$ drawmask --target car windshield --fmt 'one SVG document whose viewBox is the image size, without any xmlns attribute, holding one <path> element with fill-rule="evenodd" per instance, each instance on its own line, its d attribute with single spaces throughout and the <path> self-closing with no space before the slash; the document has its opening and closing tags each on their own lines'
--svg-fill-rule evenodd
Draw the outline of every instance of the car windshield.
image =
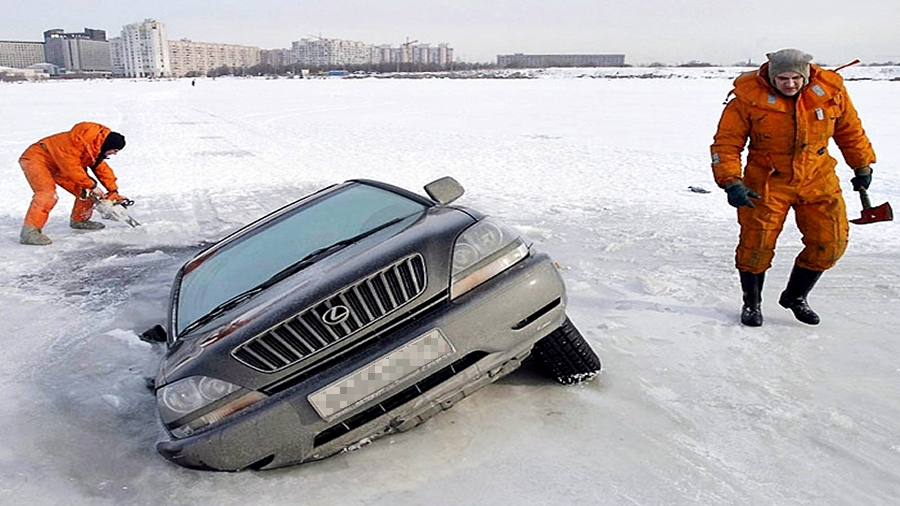
<svg viewBox="0 0 900 506">
<path fill-rule="evenodd" d="M 180 283 L 175 314 L 175 332 L 180 336 L 186 328 L 216 312 L 248 298 L 260 288 L 280 279 L 279 274 L 295 272 L 322 255 L 327 255 L 370 233 L 404 219 L 423 213 L 428 207 L 420 202 L 384 189 L 359 183 L 354 183 L 306 203 L 241 237 L 206 257 L 202 257 L 185 267 Z"/>
</svg>

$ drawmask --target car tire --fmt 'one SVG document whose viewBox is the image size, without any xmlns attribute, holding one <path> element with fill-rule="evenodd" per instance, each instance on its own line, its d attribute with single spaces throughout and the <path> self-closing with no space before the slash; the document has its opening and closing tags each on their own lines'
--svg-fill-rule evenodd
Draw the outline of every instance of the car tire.
<svg viewBox="0 0 900 506">
<path fill-rule="evenodd" d="M 565 385 L 573 384 L 588 380 L 597 375 L 601 369 L 601 363 L 599 358 L 571 321 L 567 317 L 562 326 L 537 342 L 532 349 L 532 354 L 542 369 L 548 376 Z"/>
</svg>

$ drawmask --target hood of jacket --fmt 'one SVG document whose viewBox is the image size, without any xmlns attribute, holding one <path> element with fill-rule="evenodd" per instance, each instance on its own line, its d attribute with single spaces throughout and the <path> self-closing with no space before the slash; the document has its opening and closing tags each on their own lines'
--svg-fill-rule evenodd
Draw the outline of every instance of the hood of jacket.
<svg viewBox="0 0 900 506">
<path fill-rule="evenodd" d="M 744 101 L 756 107 L 782 112 L 790 112 L 793 104 L 793 100 L 778 100 L 778 98 L 789 98 L 782 95 L 771 85 L 768 79 L 768 71 L 769 63 L 767 62 L 757 70 L 743 73 L 734 80 L 734 88 L 731 92 L 736 98 Z M 811 64 L 809 82 L 804 85 L 797 97 L 802 97 L 807 103 L 812 104 L 827 101 L 839 93 L 843 87 L 843 78 L 837 72 L 825 69 L 815 64 Z"/>
</svg>

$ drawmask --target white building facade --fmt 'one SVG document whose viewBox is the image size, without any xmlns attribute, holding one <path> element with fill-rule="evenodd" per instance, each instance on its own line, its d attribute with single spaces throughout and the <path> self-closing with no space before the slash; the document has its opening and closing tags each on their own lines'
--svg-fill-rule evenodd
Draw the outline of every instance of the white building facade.
<svg viewBox="0 0 900 506">
<path fill-rule="evenodd" d="M 170 61 L 172 76 L 181 77 L 188 75 L 204 75 L 211 71 L 221 68 L 235 69 L 252 67 L 260 63 L 260 47 L 226 44 L 195 42 L 184 39 L 177 41 L 169 41 Z"/>
<path fill-rule="evenodd" d="M 167 38 L 164 24 L 152 19 L 146 19 L 141 23 L 125 25 L 121 32 L 121 36 L 110 40 L 110 51 L 114 75 L 129 77 L 148 77 L 153 78 L 173 76 L 170 60 L 169 42 Z"/>
<path fill-rule="evenodd" d="M 303 39 L 292 43 L 292 62 L 313 67 L 332 67 L 348 65 L 416 64 L 446 66 L 453 62 L 453 48 L 448 44 L 444 43 L 434 46 L 427 44 L 403 44 L 397 48 L 387 45 L 373 45 L 360 42 L 337 39 L 315 38 L 317 39 Z"/>
<path fill-rule="evenodd" d="M 338 39 L 330 39 L 319 38 L 315 39 L 302 39 L 298 41 L 292 42 L 292 49 L 293 63 L 311 66 L 331 67 L 345 65 L 365 65 L 373 63 L 374 49 L 372 45 L 360 42 Z"/>
</svg>

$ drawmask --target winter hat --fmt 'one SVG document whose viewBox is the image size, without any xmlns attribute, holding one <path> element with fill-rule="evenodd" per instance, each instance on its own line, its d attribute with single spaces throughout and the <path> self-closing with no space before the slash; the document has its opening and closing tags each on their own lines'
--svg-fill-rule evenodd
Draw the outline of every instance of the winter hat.
<svg viewBox="0 0 900 506">
<path fill-rule="evenodd" d="M 107 136 L 102 145 L 100 150 L 101 154 L 109 150 L 120 150 L 124 148 L 126 144 L 125 139 L 123 135 L 117 132 L 111 131 Z"/>
<path fill-rule="evenodd" d="M 811 55 L 796 49 L 783 49 L 766 55 L 769 61 L 768 73 L 770 82 L 775 85 L 775 76 L 785 72 L 796 72 L 804 77 L 805 83 L 809 83 L 810 63 L 813 58 Z"/>
</svg>

